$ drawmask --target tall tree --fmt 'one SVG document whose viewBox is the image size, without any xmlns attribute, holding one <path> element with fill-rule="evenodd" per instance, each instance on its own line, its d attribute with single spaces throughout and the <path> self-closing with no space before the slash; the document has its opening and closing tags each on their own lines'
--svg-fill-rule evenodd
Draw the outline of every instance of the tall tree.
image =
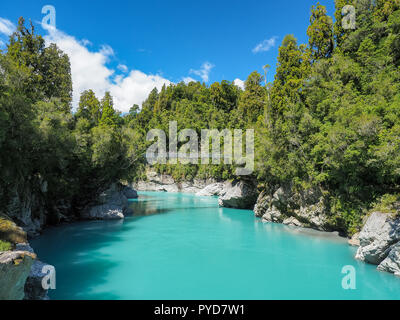
<svg viewBox="0 0 400 320">
<path fill-rule="evenodd" d="M 239 101 L 238 108 L 238 115 L 240 119 L 246 123 L 255 123 L 259 116 L 263 114 L 266 103 L 266 88 L 262 86 L 263 80 L 264 82 L 264 77 L 256 71 L 253 71 L 249 76 L 245 82 L 245 90 L 241 94 Z"/>
<path fill-rule="evenodd" d="M 106 92 L 104 97 L 101 101 L 101 105 L 102 115 L 99 124 L 102 126 L 115 126 L 117 122 L 116 118 L 117 114 L 114 108 L 113 99 L 110 93 L 111 92 Z"/>
<path fill-rule="evenodd" d="M 333 23 L 332 18 L 327 15 L 327 11 L 325 6 L 323 6 L 318 3 L 317 6 L 313 6 L 311 10 L 310 25 L 307 31 L 307 35 L 309 36 L 309 45 L 312 52 L 312 58 L 315 60 L 330 57 L 333 51 L 334 46 L 333 37 Z"/>
<path fill-rule="evenodd" d="M 29 29 L 26 28 L 24 19 L 20 17 L 16 31 L 11 35 L 7 50 L 6 56 L 22 70 L 29 75 L 25 80 L 24 86 L 24 90 L 30 99 L 35 102 L 42 99 L 59 98 L 62 103 L 61 109 L 66 112 L 70 112 L 72 97 L 72 84 L 70 64 L 68 56 L 59 50 L 55 44 L 46 47 L 44 40 L 40 35 L 36 35 L 33 24 Z"/>
<path fill-rule="evenodd" d="M 101 108 L 99 100 L 96 98 L 95 93 L 91 90 L 86 90 L 81 94 L 79 105 L 76 116 L 85 118 L 90 121 L 93 126 L 97 125 L 98 124 L 100 120 L 102 115 L 101 112 Z"/>
</svg>

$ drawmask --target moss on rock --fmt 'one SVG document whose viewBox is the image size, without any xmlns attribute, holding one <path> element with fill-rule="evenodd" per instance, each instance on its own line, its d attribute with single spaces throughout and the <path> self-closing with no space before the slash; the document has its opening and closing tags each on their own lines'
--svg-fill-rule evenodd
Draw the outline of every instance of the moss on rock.
<svg viewBox="0 0 400 320">
<path fill-rule="evenodd" d="M 14 222 L 5 215 L 0 213 L 0 240 L 4 242 L 5 243 L 9 243 L 13 245 L 21 243 L 26 243 L 27 241 L 27 237 L 26 232 L 24 232 L 22 228 L 18 227 Z"/>
</svg>

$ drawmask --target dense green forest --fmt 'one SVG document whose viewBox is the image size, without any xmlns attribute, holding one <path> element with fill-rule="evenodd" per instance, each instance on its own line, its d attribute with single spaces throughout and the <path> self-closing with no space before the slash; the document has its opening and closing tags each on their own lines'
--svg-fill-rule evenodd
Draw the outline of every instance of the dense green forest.
<svg viewBox="0 0 400 320">
<path fill-rule="evenodd" d="M 359 228 L 364 213 L 376 206 L 386 211 L 398 200 L 400 173 L 400 0 L 355 1 L 349 0 L 336 0 L 335 20 L 328 16 L 326 8 L 318 4 L 311 9 L 310 25 L 307 31 L 309 44 L 299 44 L 293 35 L 286 35 L 279 50 L 277 70 L 273 83 L 266 83 L 264 75 L 256 71 L 250 74 L 243 90 L 227 80 L 209 85 L 198 82 L 180 83 L 153 90 L 141 107 L 134 105 L 128 115 L 122 115 L 116 111 L 109 92 L 100 101 L 90 89 L 82 93 L 78 109 L 75 113 L 71 108 L 72 87 L 69 60 L 55 45 L 45 47 L 44 40 L 20 20 L 17 31 L 12 35 L 6 51 L 0 54 L 0 171 L 0 199 L 3 208 L 7 206 L 16 193 L 26 189 L 39 193 L 45 180 L 49 190 L 43 198 L 50 222 L 57 222 L 59 217 L 54 209 L 61 200 L 71 203 L 71 212 L 82 207 L 112 182 L 120 180 L 130 181 L 144 177 L 146 165 L 145 154 L 147 146 L 146 135 L 150 129 L 161 129 L 168 133 L 169 121 L 178 121 L 178 129 L 256 129 L 256 171 L 253 177 L 262 189 L 291 182 L 297 188 L 322 187 L 331 207 L 332 223 L 351 234 Z M 223 180 L 234 178 L 232 165 L 156 165 L 158 172 L 171 174 L 177 180 L 189 180 L 196 177 Z M 341 10 L 346 4 L 355 5 L 357 14 L 356 29 L 343 30 Z"/>
<path fill-rule="evenodd" d="M 5 214 L 17 199 L 22 203 L 34 197 L 37 205 L 46 211 L 48 223 L 57 223 L 60 218 L 58 208 L 65 207 L 67 215 L 82 208 L 97 195 L 118 179 L 128 178 L 133 172 L 134 155 L 129 142 L 131 140 L 130 131 L 122 127 L 123 119 L 114 109 L 111 96 L 107 94 L 100 102 L 95 98 L 92 91 L 83 92 L 78 113 L 72 113 L 72 85 L 69 58 L 54 45 L 46 47 L 42 37 L 35 34 L 33 26 L 26 28 L 21 17 L 16 31 L 11 37 L 6 51 L 0 55 L 0 172 L 0 202 Z M 36 214 L 34 207 L 32 215 Z"/>
</svg>

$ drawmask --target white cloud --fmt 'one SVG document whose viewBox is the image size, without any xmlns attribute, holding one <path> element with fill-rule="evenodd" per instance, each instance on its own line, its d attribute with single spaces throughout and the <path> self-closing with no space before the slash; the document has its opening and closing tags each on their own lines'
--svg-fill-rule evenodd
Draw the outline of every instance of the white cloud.
<svg viewBox="0 0 400 320">
<path fill-rule="evenodd" d="M 122 64 L 119 64 L 117 67 L 120 71 L 125 73 L 129 71 L 127 70 L 129 70 L 127 66 Z"/>
<path fill-rule="evenodd" d="M 91 46 L 92 44 L 92 42 L 86 39 L 82 39 L 81 42 L 84 46 Z"/>
<path fill-rule="evenodd" d="M 14 32 L 15 28 L 14 24 L 10 21 L 6 19 L 2 18 L 0 18 L 0 33 L 4 34 L 8 36 L 9 36 Z"/>
<path fill-rule="evenodd" d="M 261 52 L 266 52 L 275 47 L 278 37 L 274 36 L 274 37 L 265 40 L 258 44 L 252 51 L 255 54 Z"/>
<path fill-rule="evenodd" d="M 208 62 L 205 62 L 201 67 L 201 68 L 202 69 L 198 70 L 191 69 L 189 73 L 192 74 L 194 74 L 200 77 L 204 82 L 208 82 L 209 80 L 209 75 L 211 71 L 215 66 Z"/>
<path fill-rule="evenodd" d="M 245 89 L 245 81 L 244 81 L 240 79 L 235 79 L 233 83 L 237 86 L 243 90 Z"/>
<path fill-rule="evenodd" d="M 181 80 L 186 84 L 189 84 L 191 82 L 196 82 L 198 81 L 194 79 L 191 77 L 185 77 Z"/>
<path fill-rule="evenodd" d="M 84 45 L 87 40 L 83 42 L 58 30 L 53 30 L 49 29 L 48 34 L 45 38 L 47 44 L 54 43 L 69 56 L 71 64 L 71 69 L 73 85 L 73 107 L 77 108 L 81 93 L 86 90 L 91 89 L 95 92 L 98 98 L 102 98 L 106 91 L 110 91 L 114 99 L 116 109 L 123 112 L 128 112 L 133 104 L 141 105 L 152 89 L 156 87 L 160 90 L 164 84 L 168 85 L 172 82 L 158 75 L 149 75 L 137 70 L 131 70 L 127 76 L 116 75 L 116 71 L 108 66 L 109 59 L 114 56 L 114 50 L 109 46 L 105 45 L 101 47 L 99 51 L 90 50 Z M 125 65 L 127 73 L 128 68 Z"/>
</svg>

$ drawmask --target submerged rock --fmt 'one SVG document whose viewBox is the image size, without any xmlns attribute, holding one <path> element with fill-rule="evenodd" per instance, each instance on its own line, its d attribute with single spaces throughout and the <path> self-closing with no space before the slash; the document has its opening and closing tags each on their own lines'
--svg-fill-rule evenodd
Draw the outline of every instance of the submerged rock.
<svg viewBox="0 0 400 320">
<path fill-rule="evenodd" d="M 356 255 L 356 259 L 379 265 L 387 258 L 392 249 L 393 245 L 399 242 L 400 238 L 400 219 L 394 218 L 389 214 L 378 212 L 374 212 L 369 217 L 359 236 L 360 246 Z M 395 258 L 394 253 L 391 257 Z"/>
<path fill-rule="evenodd" d="M 219 205 L 223 207 L 235 208 L 240 209 L 254 209 L 254 204 L 255 206 L 257 200 L 258 194 L 257 188 L 254 183 L 245 181 L 235 181 L 231 183 L 226 183 L 219 199 Z"/>
<path fill-rule="evenodd" d="M 36 259 L 36 255 L 30 252 L 24 251 L 8 251 L 6 252 L 0 252 L 0 300 L 21 300 L 25 297 L 24 289 L 26 281 L 31 271 L 31 267 Z"/>
</svg>

